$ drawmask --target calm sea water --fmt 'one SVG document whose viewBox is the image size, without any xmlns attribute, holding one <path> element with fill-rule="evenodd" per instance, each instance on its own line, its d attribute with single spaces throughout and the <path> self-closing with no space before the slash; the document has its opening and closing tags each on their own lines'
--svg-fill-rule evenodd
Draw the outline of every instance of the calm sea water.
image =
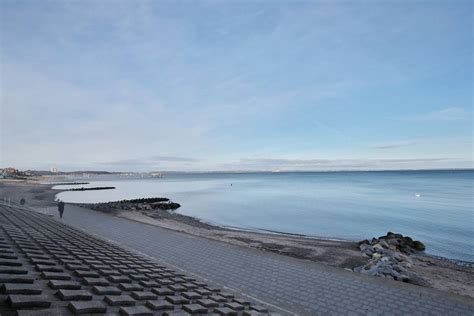
<svg viewBox="0 0 474 316">
<path fill-rule="evenodd" d="M 62 192 L 57 197 L 67 202 L 101 202 L 142 197 L 168 197 L 182 205 L 178 211 L 183 214 L 190 215 L 215 224 L 252 229 L 259 229 L 326 237 L 357 240 L 378 236 L 390 231 L 402 233 L 424 242 L 427 246 L 427 252 L 431 254 L 474 262 L 474 181 L 474 171 L 405 171 L 401 172 L 322 172 L 292 173 L 192 174 L 168 174 L 164 178 L 127 180 L 117 179 L 94 181 L 88 186 L 116 186 L 116 190 L 72 192 Z"/>
</svg>

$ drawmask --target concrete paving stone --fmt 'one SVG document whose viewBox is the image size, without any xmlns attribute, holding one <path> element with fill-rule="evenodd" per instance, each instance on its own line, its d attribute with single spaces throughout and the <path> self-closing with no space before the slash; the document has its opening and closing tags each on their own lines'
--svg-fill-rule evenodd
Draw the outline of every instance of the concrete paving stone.
<svg viewBox="0 0 474 316">
<path fill-rule="evenodd" d="M 178 277 L 171 277 L 170 280 L 175 283 L 179 284 L 180 283 L 186 283 L 186 280 L 182 279 L 184 278 Z"/>
<path fill-rule="evenodd" d="M 174 291 L 168 288 L 155 288 L 151 291 L 160 296 L 165 296 L 174 295 Z"/>
<path fill-rule="evenodd" d="M 199 281 L 192 281 L 192 283 L 199 287 L 206 287 L 207 285 L 207 283 Z"/>
<path fill-rule="evenodd" d="M 50 309 L 42 310 L 37 309 L 31 310 L 19 310 L 16 312 L 18 316 L 63 316 L 67 314 L 69 314 L 67 309 L 63 308 L 48 308 Z"/>
<path fill-rule="evenodd" d="M 214 312 L 220 315 L 227 316 L 237 316 L 238 314 L 238 312 L 231 309 L 227 307 L 219 307 L 221 308 L 216 308 L 215 307 Z"/>
<path fill-rule="evenodd" d="M 172 284 L 168 286 L 170 289 L 176 292 L 180 292 L 187 291 L 187 288 L 182 285 L 176 284 Z"/>
<path fill-rule="evenodd" d="M 110 286 L 94 286 L 92 289 L 93 292 L 100 295 L 118 295 L 122 294 L 122 291 L 116 287 Z"/>
<path fill-rule="evenodd" d="M 231 309 L 239 311 L 240 310 L 244 310 L 245 308 L 245 306 L 241 304 L 235 302 L 231 302 L 229 303 L 225 303 L 224 306 L 227 307 L 231 308 Z"/>
<path fill-rule="evenodd" d="M 191 314 L 197 314 L 199 313 L 204 314 L 208 312 L 206 307 L 203 306 L 198 304 L 191 304 L 187 305 L 183 305 L 182 307 L 183 309 Z"/>
<path fill-rule="evenodd" d="M 191 315 L 191 314 L 183 310 L 178 310 L 174 311 L 165 311 L 163 314 L 163 316 L 187 316 Z"/>
<path fill-rule="evenodd" d="M 131 296 L 127 295 L 120 295 L 116 296 L 106 296 L 104 297 L 104 301 L 111 306 L 131 306 L 136 305 L 136 302 Z"/>
<path fill-rule="evenodd" d="M 87 277 L 83 278 L 83 284 L 94 286 L 94 285 L 101 286 L 107 286 L 110 284 L 106 279 L 102 278 L 91 278 Z"/>
<path fill-rule="evenodd" d="M 138 300 L 155 300 L 159 297 L 154 293 L 149 291 L 135 291 L 131 293 L 131 295 L 132 297 Z"/>
<path fill-rule="evenodd" d="M 120 275 L 118 276 L 111 275 L 110 277 L 109 275 L 107 279 L 111 282 L 116 283 L 132 283 L 132 280 L 129 278 L 125 276 Z"/>
<path fill-rule="evenodd" d="M 36 270 L 42 272 L 46 271 L 47 272 L 63 272 L 64 270 L 61 266 L 57 266 L 47 265 L 38 264 L 36 265 L 35 266 Z"/>
<path fill-rule="evenodd" d="M 93 260 L 87 259 L 85 260 L 84 261 L 84 262 L 90 265 L 102 265 L 103 263 L 104 262 L 97 260 Z"/>
<path fill-rule="evenodd" d="M 92 264 L 91 267 L 96 270 L 105 269 L 109 269 L 109 266 L 105 264 Z"/>
<path fill-rule="evenodd" d="M 157 282 L 153 281 L 139 281 L 139 284 L 144 287 L 155 288 L 160 286 Z"/>
<path fill-rule="evenodd" d="M 188 290 L 193 290 L 198 288 L 198 286 L 193 283 L 183 283 L 182 286 L 183 286 Z"/>
<path fill-rule="evenodd" d="M 51 302 L 47 296 L 43 295 L 30 295 L 10 294 L 7 299 L 7 303 L 13 308 L 26 308 L 43 307 L 43 308 L 51 306 Z"/>
<path fill-rule="evenodd" d="M 98 301 L 75 301 L 69 303 L 68 308 L 75 314 L 80 314 L 99 313 L 105 313 L 107 310 L 107 308 L 102 302 Z"/>
<path fill-rule="evenodd" d="M 214 307 L 218 307 L 219 305 L 219 303 L 213 300 L 209 299 L 199 299 L 201 300 L 197 300 L 197 303 L 205 307 L 209 308 Z"/>
<path fill-rule="evenodd" d="M 74 270 L 74 274 L 78 276 L 79 277 L 86 277 L 95 278 L 99 278 L 100 276 L 97 272 L 93 271 Z"/>
<path fill-rule="evenodd" d="M 115 269 L 119 269 L 117 270 L 123 269 L 127 269 L 129 268 L 125 265 L 117 263 L 113 264 L 111 264 L 111 268 L 112 266 Z"/>
<path fill-rule="evenodd" d="M 19 246 L 18 244 L 18 248 L 20 248 L 20 250 L 25 251 L 32 251 L 30 250 L 37 251 L 43 253 L 44 253 L 40 248 L 31 246 Z"/>
<path fill-rule="evenodd" d="M 234 298 L 233 301 L 240 304 L 245 305 L 249 305 L 251 304 L 250 300 L 242 298 Z"/>
<path fill-rule="evenodd" d="M 176 295 L 172 296 L 166 296 L 165 299 L 166 300 L 171 303 L 176 305 L 181 304 L 185 304 L 189 303 L 189 300 L 186 298 L 180 295 Z"/>
<path fill-rule="evenodd" d="M 267 313 L 269 312 L 268 308 L 267 308 L 263 306 L 257 305 L 253 305 L 252 304 L 251 309 L 256 311 L 259 312 L 263 313 Z"/>
<path fill-rule="evenodd" d="M 121 283 L 117 286 L 121 289 L 125 291 L 143 291 L 144 289 L 143 287 L 137 284 L 133 283 Z"/>
<path fill-rule="evenodd" d="M 10 259 L 0 258 L 0 266 L 22 266 L 23 264 L 23 263 L 19 261 L 14 259 Z"/>
<path fill-rule="evenodd" d="M 56 264 L 56 262 L 52 260 L 35 258 L 30 258 L 30 262 L 33 264 L 40 264 L 48 266 L 55 266 Z"/>
<path fill-rule="evenodd" d="M 221 289 L 216 287 L 210 286 L 208 286 L 204 288 L 206 288 L 206 289 L 212 292 L 217 293 L 221 292 Z"/>
<path fill-rule="evenodd" d="M 77 259 L 58 259 L 58 262 L 62 264 L 77 264 L 78 260 L 77 262 Z"/>
<path fill-rule="evenodd" d="M 204 288 L 197 288 L 199 289 L 195 289 L 194 291 L 199 294 L 203 295 L 204 296 L 213 294 L 212 293 L 212 292 Z"/>
<path fill-rule="evenodd" d="M 139 281 L 147 281 L 150 279 L 146 276 L 141 274 L 130 274 L 129 276 L 132 280 Z"/>
<path fill-rule="evenodd" d="M 87 266 L 80 263 L 67 263 L 66 266 L 69 270 L 87 271 L 90 271 L 90 268 Z"/>
<path fill-rule="evenodd" d="M 74 281 L 69 281 L 55 280 L 51 280 L 48 282 L 48 286 L 53 289 L 64 289 L 77 290 L 81 289 L 81 285 L 78 282 Z"/>
<path fill-rule="evenodd" d="M 89 291 L 83 290 L 71 290 L 59 289 L 57 293 L 58 297 L 62 300 L 76 301 L 83 300 L 92 300 L 93 296 L 92 295 Z"/>
<path fill-rule="evenodd" d="M 166 301 L 162 300 L 149 300 L 146 302 L 146 306 L 152 310 L 156 311 L 167 310 L 172 310 L 176 307 L 174 305 Z"/>
<path fill-rule="evenodd" d="M 7 294 L 41 294 L 42 292 L 42 288 L 40 285 L 36 284 L 19 284 L 3 283 L 1 287 L 1 292 Z"/>
<path fill-rule="evenodd" d="M 156 282 L 163 286 L 170 285 L 174 283 L 171 280 L 167 279 L 159 279 L 157 280 L 156 281 Z"/>
<path fill-rule="evenodd" d="M 20 274 L 25 275 L 23 274 L 28 274 L 28 269 L 27 271 L 24 267 L 12 266 L 0 266 L 0 274 Z"/>
<path fill-rule="evenodd" d="M 197 299 L 201 299 L 202 297 L 203 296 L 198 293 L 191 291 L 187 291 L 189 292 L 185 292 L 181 293 L 183 296 L 187 298 L 192 300 Z"/>
<path fill-rule="evenodd" d="M 76 258 L 73 258 L 75 257 L 68 254 L 56 254 L 53 256 L 57 259 L 62 260 L 72 260 L 76 261 Z"/>
<path fill-rule="evenodd" d="M 100 274 L 104 276 L 110 276 L 112 275 L 117 276 L 121 275 L 119 274 L 121 273 L 115 270 L 104 269 L 100 269 L 98 270 L 99 274 Z"/>
<path fill-rule="evenodd" d="M 0 273 L 0 283 L 32 283 L 35 281 L 34 280 L 31 276 L 23 275 L 16 275 Z"/>
<path fill-rule="evenodd" d="M 221 292 L 218 294 L 228 299 L 233 299 L 235 296 L 233 294 L 225 292 Z"/>
<path fill-rule="evenodd" d="M 18 259 L 18 256 L 16 254 L 0 253 L 0 258 L 7 259 Z"/>
<path fill-rule="evenodd" d="M 155 279 L 163 277 L 158 273 L 146 273 L 145 275 L 151 279 Z"/>
<path fill-rule="evenodd" d="M 227 302 L 228 300 L 228 299 L 222 296 L 214 294 L 215 295 L 211 295 L 210 294 L 209 299 L 211 299 L 217 302 Z"/>
<path fill-rule="evenodd" d="M 32 255 L 40 255 L 44 256 L 46 255 L 43 251 L 29 250 L 24 250 L 23 252 L 26 256 L 27 254 L 31 256 Z"/>
<path fill-rule="evenodd" d="M 152 311 L 148 308 L 142 305 L 141 306 L 121 307 L 120 310 L 119 309 L 121 315 L 126 316 L 151 316 L 153 315 L 153 311 Z"/>
<path fill-rule="evenodd" d="M 134 269 L 138 269 L 142 267 L 142 266 L 141 264 L 131 263 L 133 264 L 128 264 L 128 267 Z"/>
<path fill-rule="evenodd" d="M 41 276 L 43 279 L 52 280 L 69 280 L 71 279 L 71 275 L 67 274 L 69 273 L 57 272 L 53 272 L 43 271 L 45 272 L 41 272 Z"/>
</svg>

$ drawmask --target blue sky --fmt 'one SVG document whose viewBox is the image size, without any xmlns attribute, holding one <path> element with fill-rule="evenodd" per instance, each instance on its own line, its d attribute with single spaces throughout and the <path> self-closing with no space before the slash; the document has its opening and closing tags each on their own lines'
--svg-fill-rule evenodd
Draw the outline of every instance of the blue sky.
<svg viewBox="0 0 474 316">
<path fill-rule="evenodd" d="M 55 166 L 62 170 L 87 169 L 144 171 L 149 170 L 305 170 L 447 168 L 473 167 L 473 24 L 473 6 L 471 1 L 74 1 L 5 1 L 1 2 L 1 165 L 41 169 Z"/>
</svg>

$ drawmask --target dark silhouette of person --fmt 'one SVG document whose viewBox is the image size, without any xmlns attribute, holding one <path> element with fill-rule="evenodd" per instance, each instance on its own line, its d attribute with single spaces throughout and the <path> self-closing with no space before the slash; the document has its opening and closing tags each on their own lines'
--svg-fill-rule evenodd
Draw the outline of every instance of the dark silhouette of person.
<svg viewBox="0 0 474 316">
<path fill-rule="evenodd" d="M 63 201 L 59 201 L 58 205 L 58 209 L 60 216 L 60 218 L 62 218 L 64 210 L 65 203 Z"/>
</svg>

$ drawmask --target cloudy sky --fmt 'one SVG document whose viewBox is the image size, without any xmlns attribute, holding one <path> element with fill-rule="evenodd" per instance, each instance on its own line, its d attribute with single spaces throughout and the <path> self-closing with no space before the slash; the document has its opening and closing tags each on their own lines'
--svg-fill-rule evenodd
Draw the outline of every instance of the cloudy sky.
<svg viewBox="0 0 474 316">
<path fill-rule="evenodd" d="M 2 0 L 1 5 L 1 140 L 0 167 L 48 169 L 53 165 L 62 170 L 86 169 L 132 171 L 165 170 L 304 170 L 447 168 L 473 167 L 473 21 L 472 1 L 144 1 L 97 0 L 93 1 L 18 1 Z"/>
</svg>

